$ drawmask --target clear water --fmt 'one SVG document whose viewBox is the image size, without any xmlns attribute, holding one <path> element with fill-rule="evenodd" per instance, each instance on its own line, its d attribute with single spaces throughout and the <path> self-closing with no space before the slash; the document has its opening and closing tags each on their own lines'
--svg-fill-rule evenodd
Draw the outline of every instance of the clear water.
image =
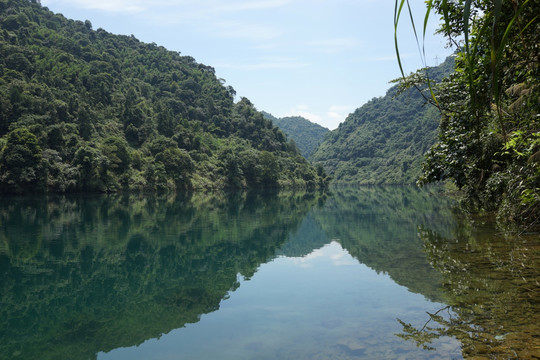
<svg viewBox="0 0 540 360">
<path fill-rule="evenodd" d="M 219 311 L 202 316 L 199 322 L 171 332 L 157 340 L 150 340 L 138 347 L 115 350 L 107 354 L 100 353 L 98 359 L 172 359 L 176 358 L 201 359 L 345 359 L 361 357 L 372 358 L 427 357 L 432 358 L 432 354 L 424 353 L 413 344 L 404 342 L 395 336 L 401 329 L 396 317 L 404 318 L 410 321 L 422 316 L 426 310 L 436 311 L 442 304 L 427 303 L 423 297 L 395 284 L 388 276 L 380 274 L 359 263 L 344 250 L 338 242 L 334 241 L 302 258 L 279 258 L 263 265 L 250 281 L 241 281 L 239 289 L 227 300 L 222 302 Z M 445 353 L 459 357 L 459 343 L 451 338 L 439 343 L 444 346 Z"/>
<path fill-rule="evenodd" d="M 99 196 L 44 198 L 2 198 L 0 208 L 0 359 L 396 359 L 533 358 L 540 353 L 540 238 L 539 234 L 504 235 L 487 220 L 466 219 L 453 210 L 454 204 L 435 192 L 403 187 L 334 190 L 330 195 L 298 193 L 246 193 L 211 195 L 198 194 L 188 197 L 147 196 L 143 197 Z"/>
</svg>

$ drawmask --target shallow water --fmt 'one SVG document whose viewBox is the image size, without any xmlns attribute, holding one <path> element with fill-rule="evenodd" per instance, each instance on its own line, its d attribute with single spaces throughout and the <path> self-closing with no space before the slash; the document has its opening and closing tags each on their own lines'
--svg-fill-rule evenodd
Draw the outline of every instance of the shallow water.
<svg viewBox="0 0 540 360">
<path fill-rule="evenodd" d="M 335 190 L 329 195 L 298 193 L 244 193 L 180 197 L 150 196 L 144 197 L 96 196 L 41 198 L 3 198 L 0 208 L 0 359 L 388 359 L 533 358 L 540 353 L 540 271 L 540 236 L 536 234 L 513 236 L 501 234 L 490 222 L 466 219 L 454 210 L 454 204 L 433 191 L 404 187 L 373 188 Z"/>
</svg>

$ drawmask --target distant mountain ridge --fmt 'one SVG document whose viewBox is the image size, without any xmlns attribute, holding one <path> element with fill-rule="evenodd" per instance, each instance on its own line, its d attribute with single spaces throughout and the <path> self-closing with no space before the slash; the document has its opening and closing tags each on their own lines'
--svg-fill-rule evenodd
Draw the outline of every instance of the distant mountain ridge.
<svg viewBox="0 0 540 360">
<path fill-rule="evenodd" d="M 288 138 L 293 140 L 296 144 L 305 158 L 309 159 L 324 139 L 324 138 L 330 131 L 330 130 L 318 124 L 311 122 L 303 117 L 297 116 L 277 118 L 270 114 L 263 111 L 263 114 L 265 118 L 270 120 L 286 134 Z"/>
<path fill-rule="evenodd" d="M 328 134 L 324 141 L 310 158 L 312 162 L 321 164 L 337 183 L 372 184 L 414 184 L 421 173 L 421 164 L 427 151 L 436 140 L 440 114 L 435 107 L 426 103 L 426 101 L 416 89 L 410 89 L 398 94 L 398 85 L 389 88 L 385 96 L 373 99 L 348 116 L 338 128 Z M 453 56 L 440 65 L 429 69 L 430 77 L 437 82 L 453 71 L 454 65 Z"/>
</svg>

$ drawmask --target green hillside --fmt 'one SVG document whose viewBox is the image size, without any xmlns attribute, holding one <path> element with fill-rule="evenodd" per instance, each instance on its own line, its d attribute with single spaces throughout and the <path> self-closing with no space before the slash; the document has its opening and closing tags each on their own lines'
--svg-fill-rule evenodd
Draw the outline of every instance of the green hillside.
<svg viewBox="0 0 540 360">
<path fill-rule="evenodd" d="M 440 114 L 437 109 L 427 103 L 416 89 L 410 89 L 398 95 L 398 86 L 392 86 L 385 96 L 373 99 L 348 116 L 338 128 L 327 135 L 325 140 L 312 156 L 311 160 L 322 164 L 338 183 L 373 184 L 413 184 L 421 174 L 421 164 L 427 151 L 435 143 Z M 440 79 L 451 72 L 453 68 L 453 58 L 450 57 L 443 64 L 429 70 L 433 79 Z"/>
<path fill-rule="evenodd" d="M 299 116 L 291 117 L 276 118 L 270 114 L 263 112 L 265 118 L 269 119 L 285 133 L 289 139 L 292 139 L 298 147 L 305 158 L 309 159 L 316 149 L 323 141 L 326 135 L 330 130 L 324 127 Z"/>
<path fill-rule="evenodd" d="M 12 193 L 45 192 L 117 191 L 123 189 L 171 189 L 279 186 L 316 187 L 322 183 L 315 169 L 302 158 L 293 144 L 245 98 L 234 103 L 235 90 L 216 77 L 213 68 L 197 63 L 194 59 L 153 44 L 142 43 L 134 37 L 114 35 L 102 29 L 93 30 L 91 22 L 74 21 L 53 13 L 36 2 L 25 0 L 0 0 L 0 191 Z"/>
</svg>

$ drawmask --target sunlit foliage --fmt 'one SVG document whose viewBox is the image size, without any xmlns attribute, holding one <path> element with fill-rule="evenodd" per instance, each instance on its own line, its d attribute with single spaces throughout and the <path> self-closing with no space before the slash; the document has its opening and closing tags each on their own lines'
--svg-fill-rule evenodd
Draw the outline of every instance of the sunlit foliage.
<svg viewBox="0 0 540 360">
<path fill-rule="evenodd" d="M 269 186 L 315 187 L 324 185 L 324 181 L 291 144 L 287 142 L 285 135 L 260 113 L 248 99 L 243 98 L 235 103 L 235 91 L 217 78 L 212 67 L 197 63 L 194 59 L 153 44 L 142 43 L 133 36 L 113 35 L 102 29 L 93 30 L 90 22 L 68 20 L 60 14 L 54 14 L 33 0 L 0 0 L 0 191 L 20 193 L 31 191 L 67 192 L 84 191 L 112 192 L 122 190 L 153 190 Z M 224 160 L 227 149 L 233 149 L 241 173 Z M 257 161 L 267 158 L 266 152 L 272 153 L 273 161 Z M 299 177 L 306 167 L 311 176 Z M 27 153 L 21 151 L 27 141 Z"/>
<path fill-rule="evenodd" d="M 435 107 L 427 103 L 422 93 L 412 89 L 404 90 L 397 84 L 389 89 L 385 96 L 372 99 L 347 117 L 345 121 L 336 129 L 328 134 L 323 142 L 311 157 L 312 161 L 322 164 L 337 183 L 372 184 L 414 184 L 421 174 L 421 163 L 426 152 L 436 140 L 438 121 L 438 113 Z M 429 70 L 433 79 L 440 80 L 453 70 L 453 58 L 449 58 L 442 64 Z M 427 91 L 427 87 L 421 86 L 422 91 Z"/>
<path fill-rule="evenodd" d="M 456 50 L 456 72 L 445 81 L 432 97 L 441 112 L 441 119 L 438 142 L 432 147 L 424 165 L 423 183 L 449 179 L 465 191 L 467 204 L 474 210 L 497 210 L 501 220 L 514 220 L 527 224 L 540 224 L 540 105 L 540 16 L 538 10 L 540 6 L 538 0 L 516 1 L 454 1 L 438 0 L 428 2 L 427 19 L 431 11 L 441 18 L 442 23 L 439 32 L 447 37 L 449 45 Z M 396 23 L 404 7 L 405 1 L 396 1 Z M 404 84 L 415 85 L 411 78 L 404 78 Z"/>
<path fill-rule="evenodd" d="M 279 118 L 277 118 L 270 114 L 263 112 L 264 116 L 269 119 L 286 134 L 292 144 L 297 146 L 303 156 L 309 159 L 324 139 L 329 130 L 300 116 L 294 116 Z"/>
</svg>

